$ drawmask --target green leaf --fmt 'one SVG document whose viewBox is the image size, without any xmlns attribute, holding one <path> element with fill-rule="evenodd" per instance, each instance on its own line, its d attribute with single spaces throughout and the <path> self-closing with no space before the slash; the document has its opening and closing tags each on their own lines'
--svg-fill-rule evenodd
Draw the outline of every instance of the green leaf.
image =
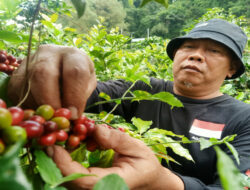
<svg viewBox="0 0 250 190">
<path fill-rule="evenodd" d="M 23 145 L 23 142 L 19 142 L 12 146 L 10 146 L 3 156 L 0 156 L 0 189 L 5 190 L 11 190 L 15 189 L 22 190 L 32 190 L 32 186 L 31 185 L 28 181 L 20 165 L 20 161 L 18 157 L 18 155 Z"/>
<path fill-rule="evenodd" d="M 157 146 L 157 143 L 159 143 L 163 145 L 164 147 L 168 147 L 172 149 L 175 153 L 181 156 L 186 158 L 188 160 L 193 161 L 193 159 L 188 150 L 189 149 L 187 149 L 180 145 L 181 142 L 176 141 L 171 138 L 166 136 L 163 134 L 156 132 L 152 130 L 149 130 L 148 132 L 144 134 L 145 137 L 151 139 L 152 141 L 153 139 L 155 143 L 150 146 Z"/>
<path fill-rule="evenodd" d="M 145 121 L 139 118 L 133 117 L 131 120 L 134 126 L 135 125 L 137 127 L 139 134 L 142 134 L 148 130 L 152 124 L 152 121 Z"/>
<path fill-rule="evenodd" d="M 70 154 L 72 159 L 75 161 L 79 162 L 79 163 L 83 162 L 86 158 L 86 144 L 82 144 Z"/>
<path fill-rule="evenodd" d="M 230 143 L 226 142 L 225 143 L 226 145 L 232 153 L 238 165 L 240 164 L 239 156 L 237 151 L 236 150 Z"/>
<path fill-rule="evenodd" d="M 126 183 L 125 182 L 119 175 L 115 174 L 111 174 L 109 175 L 104 177 L 96 183 L 96 184 L 93 189 L 94 190 L 112 190 L 110 189 L 119 190 L 129 190 L 129 189 Z"/>
<path fill-rule="evenodd" d="M 51 187 L 51 185 L 47 184 L 45 184 L 44 189 L 45 190 L 68 190 L 66 188 L 61 186 L 59 187 Z"/>
<path fill-rule="evenodd" d="M 154 0 L 143 0 L 140 5 L 140 7 L 142 7 L 146 5 L 148 3 Z"/>
<path fill-rule="evenodd" d="M 50 16 L 50 20 L 52 23 L 56 22 L 58 18 L 58 14 L 56 13 L 55 13 Z"/>
<path fill-rule="evenodd" d="M 56 165 L 51 158 L 46 155 L 43 151 L 39 150 L 35 150 L 34 154 L 36 158 L 35 161 L 37 165 L 37 168 L 43 180 L 47 183 L 51 185 L 57 184 L 59 180 L 61 180 L 63 177 L 60 171 L 57 167 Z"/>
<path fill-rule="evenodd" d="M 161 101 L 167 103 L 173 107 L 183 107 L 183 104 L 172 94 L 168 92 L 162 92 L 154 94 L 150 94 L 149 92 L 138 90 L 134 91 L 133 90 L 133 95 L 136 97 L 132 100 L 134 101 L 147 100 L 152 100 L 150 101 L 156 100 Z"/>
<path fill-rule="evenodd" d="M 113 162 L 114 152 L 112 149 L 108 149 L 110 150 L 100 151 L 96 151 L 90 154 L 90 157 L 92 157 L 92 160 L 90 160 L 90 166 L 100 167 L 104 168 L 111 167 Z"/>
<path fill-rule="evenodd" d="M 0 98 L 1 98 L 6 102 L 9 107 L 11 103 L 10 102 L 8 99 L 7 95 L 7 91 L 8 83 L 10 79 L 10 78 L 6 73 L 2 72 L 0 72 Z"/>
<path fill-rule="evenodd" d="M 134 2 L 133 0 L 128 0 L 128 3 L 130 7 L 132 7 Z"/>
<path fill-rule="evenodd" d="M 86 1 L 84 0 L 71 0 L 71 1 L 75 8 L 77 12 L 78 16 L 78 18 L 82 17 L 85 11 L 86 5 Z"/>
<path fill-rule="evenodd" d="M 150 84 L 150 80 L 149 76 L 148 76 L 146 71 L 141 71 L 140 65 L 138 64 L 135 65 L 131 68 L 127 68 L 126 71 L 126 76 L 124 77 L 120 77 L 127 81 L 129 81 L 133 83 L 139 80 L 140 80 L 149 85 L 150 86 L 151 86 Z"/>
<path fill-rule="evenodd" d="M 167 8 L 168 8 L 168 0 L 154 0 L 155 1 L 156 2 L 161 4 Z M 152 1 L 153 1 L 153 0 L 143 0 L 141 4 L 140 3 L 140 7 L 143 7 L 144 6 L 148 3 Z"/>
<path fill-rule="evenodd" d="M 217 169 L 219 174 L 220 180 L 222 184 L 224 190 L 242 190 L 243 188 L 243 186 L 241 184 L 241 179 L 240 175 L 241 175 L 238 169 L 234 164 L 234 163 L 227 154 L 222 151 L 218 146 L 216 146 L 214 147 L 217 155 Z"/>
<path fill-rule="evenodd" d="M 8 31 L 2 30 L 0 30 L 0 39 L 6 41 L 15 43 L 28 42 L 29 37 L 25 35 L 15 33 L 15 32 Z"/>
<path fill-rule="evenodd" d="M 57 181 L 58 182 L 50 187 L 54 188 L 66 182 L 74 180 L 82 177 L 89 176 L 93 176 L 95 175 L 85 174 L 78 173 L 74 173 L 72 174 L 62 178 L 61 179 Z"/>
<path fill-rule="evenodd" d="M 157 156 L 163 158 L 166 160 L 167 160 L 167 162 L 171 161 L 172 162 L 177 163 L 175 164 L 181 165 L 181 164 L 168 155 L 166 154 L 158 153 L 158 152 L 154 154 Z"/>
<path fill-rule="evenodd" d="M 99 94 L 99 98 L 100 97 L 108 101 L 112 98 L 111 97 L 105 93 L 104 92 L 100 92 Z"/>
<path fill-rule="evenodd" d="M 203 150 L 212 146 L 215 144 L 218 144 L 215 142 L 214 144 L 212 141 L 202 138 L 199 139 L 200 143 L 200 150 Z"/>
<path fill-rule="evenodd" d="M 168 0 L 155 0 L 156 2 L 166 7 L 167 9 L 168 7 Z"/>
</svg>

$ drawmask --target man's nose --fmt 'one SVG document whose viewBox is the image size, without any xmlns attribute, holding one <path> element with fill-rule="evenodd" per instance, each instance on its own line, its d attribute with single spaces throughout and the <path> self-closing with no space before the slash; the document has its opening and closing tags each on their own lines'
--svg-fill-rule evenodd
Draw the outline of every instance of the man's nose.
<svg viewBox="0 0 250 190">
<path fill-rule="evenodd" d="M 200 49 L 197 49 L 195 50 L 189 55 L 188 60 L 191 61 L 195 61 L 203 63 L 201 62 L 203 62 L 205 58 L 204 57 L 204 51 Z"/>
</svg>

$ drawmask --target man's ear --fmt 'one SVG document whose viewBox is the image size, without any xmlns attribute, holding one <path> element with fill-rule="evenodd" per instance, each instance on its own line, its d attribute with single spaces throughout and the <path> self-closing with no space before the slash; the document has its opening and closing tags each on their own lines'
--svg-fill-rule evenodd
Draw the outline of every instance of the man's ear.
<svg viewBox="0 0 250 190">
<path fill-rule="evenodd" d="M 232 60 L 231 64 L 230 65 L 230 69 L 227 75 L 227 78 L 230 78 L 235 74 L 239 67 L 239 64 L 237 60 Z"/>
</svg>

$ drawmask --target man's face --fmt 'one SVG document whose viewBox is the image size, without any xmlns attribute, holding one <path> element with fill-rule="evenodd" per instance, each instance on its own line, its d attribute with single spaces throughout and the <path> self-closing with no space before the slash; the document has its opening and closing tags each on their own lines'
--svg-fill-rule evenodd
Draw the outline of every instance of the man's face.
<svg viewBox="0 0 250 190">
<path fill-rule="evenodd" d="M 221 44 L 215 41 L 207 39 L 199 39 L 191 40 L 191 39 L 185 41 L 176 52 L 174 58 L 173 70 L 174 80 L 174 84 L 190 88 L 192 87 L 205 88 L 213 88 L 210 90 L 218 90 L 221 85 L 226 77 L 231 77 L 234 72 L 230 67 L 231 57 L 229 50 Z"/>
</svg>

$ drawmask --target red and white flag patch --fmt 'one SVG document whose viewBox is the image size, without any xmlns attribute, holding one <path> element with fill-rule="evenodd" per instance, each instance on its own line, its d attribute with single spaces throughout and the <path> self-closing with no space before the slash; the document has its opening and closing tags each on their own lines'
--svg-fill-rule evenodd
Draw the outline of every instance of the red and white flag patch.
<svg viewBox="0 0 250 190">
<path fill-rule="evenodd" d="M 191 127 L 189 132 L 192 134 L 196 135 L 200 137 L 214 138 L 219 139 L 221 138 L 221 135 L 223 130 L 225 126 L 225 124 L 220 124 L 211 122 L 203 121 L 196 119 L 195 119 Z"/>
</svg>

